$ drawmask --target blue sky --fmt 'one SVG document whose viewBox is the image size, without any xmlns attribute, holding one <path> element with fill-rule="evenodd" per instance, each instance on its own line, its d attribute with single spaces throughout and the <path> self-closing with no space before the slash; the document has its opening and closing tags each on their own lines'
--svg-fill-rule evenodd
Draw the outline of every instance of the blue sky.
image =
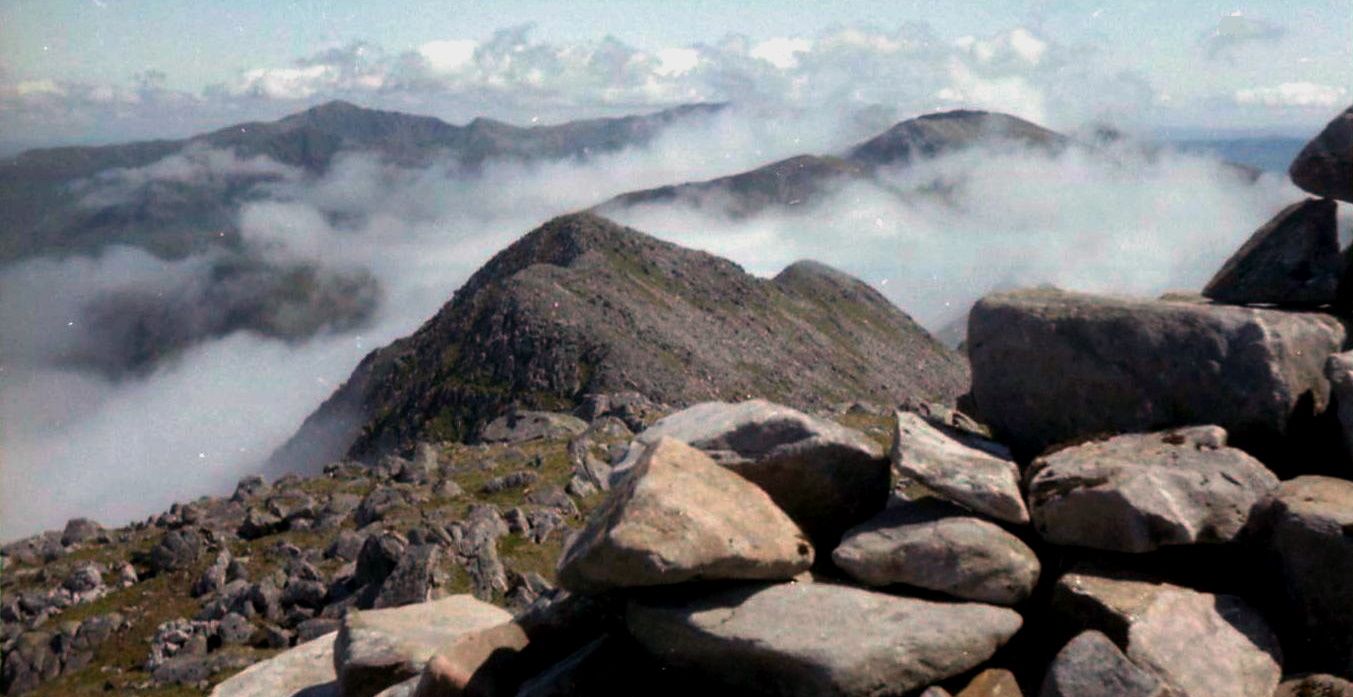
<svg viewBox="0 0 1353 697">
<path fill-rule="evenodd" d="M 153 135 L 178 135 L 247 118 L 271 118 L 332 97 L 463 120 L 481 113 L 518 122 L 659 108 L 683 101 L 754 98 L 811 107 L 817 102 L 880 107 L 906 114 L 948 105 L 1006 109 L 1065 127 L 1105 119 L 1141 130 L 1307 133 L 1353 99 L 1353 16 L 1346 0 L 1236 2 L 1180 1 L 937 3 L 906 0 L 817 3 L 652 0 L 347 2 L 239 0 L 227 3 L 156 0 L 9 0 L 0 5 L 0 129 L 4 143 L 100 142 Z"/>
</svg>

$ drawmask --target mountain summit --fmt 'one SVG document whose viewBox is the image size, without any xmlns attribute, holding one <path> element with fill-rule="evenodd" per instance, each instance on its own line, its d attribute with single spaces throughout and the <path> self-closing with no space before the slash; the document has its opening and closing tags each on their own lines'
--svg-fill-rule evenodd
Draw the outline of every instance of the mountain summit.
<svg viewBox="0 0 1353 697">
<path fill-rule="evenodd" d="M 894 403 L 907 397 L 950 402 L 966 387 L 966 364 L 867 284 L 817 262 L 798 262 L 770 280 L 756 278 L 726 259 L 670 244 L 592 214 L 580 213 L 553 219 L 499 253 L 467 281 L 448 304 L 414 334 L 368 355 L 344 384 L 273 459 L 276 467 L 314 467 L 346 454 L 361 456 L 426 440 L 472 439 L 483 424 L 512 407 L 559 410 L 574 407 L 585 394 L 636 391 L 657 402 L 676 404 L 760 396 L 803 407 L 860 399 Z"/>
</svg>

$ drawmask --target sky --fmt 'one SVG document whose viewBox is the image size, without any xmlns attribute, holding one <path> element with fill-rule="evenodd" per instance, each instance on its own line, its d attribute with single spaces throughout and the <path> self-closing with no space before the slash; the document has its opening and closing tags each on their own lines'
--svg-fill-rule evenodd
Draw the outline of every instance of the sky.
<svg viewBox="0 0 1353 697">
<path fill-rule="evenodd" d="M 1090 2 L 1079 0 L 973 3 L 843 0 L 831 3 L 665 0 L 513 2 L 407 0 L 376 3 L 252 0 L 217 3 L 152 0 L 8 0 L 0 5 L 0 149 L 181 136 L 246 120 L 275 118 L 331 98 L 464 121 L 481 114 L 519 123 L 634 112 L 694 101 L 758 101 L 809 109 L 844 104 L 905 115 L 965 105 L 1010 111 L 1062 128 L 1107 121 L 1131 130 L 1175 134 L 1305 134 L 1353 100 L 1353 21 L 1346 0 Z"/>
</svg>

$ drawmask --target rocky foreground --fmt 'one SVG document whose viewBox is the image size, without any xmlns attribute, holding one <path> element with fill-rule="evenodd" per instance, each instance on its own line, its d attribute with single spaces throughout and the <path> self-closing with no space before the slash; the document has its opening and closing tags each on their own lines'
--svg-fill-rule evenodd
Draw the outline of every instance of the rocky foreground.
<svg viewBox="0 0 1353 697">
<path fill-rule="evenodd" d="M 1353 202 L 1353 108 L 1309 145 L 1292 167 L 1295 182 L 1324 199 L 1296 203 L 1259 229 L 1199 295 L 1147 300 L 1098 297 L 1045 289 L 992 295 L 973 308 L 968 346 L 973 382 L 957 407 L 914 399 L 896 409 L 860 403 L 802 410 L 762 400 L 708 401 L 674 409 L 636 392 L 588 395 L 570 412 L 511 411 L 478 427 L 475 445 L 419 439 L 361 463 L 339 460 L 318 477 L 244 480 L 230 499 L 203 499 L 124 530 L 104 530 L 88 520 L 5 547 L 3 688 L 10 694 L 175 693 L 209 690 L 217 697 L 667 694 L 1250 697 L 1353 694 L 1353 457 L 1353 356 L 1346 327 L 1353 276 L 1336 235 L 1333 199 Z"/>
</svg>

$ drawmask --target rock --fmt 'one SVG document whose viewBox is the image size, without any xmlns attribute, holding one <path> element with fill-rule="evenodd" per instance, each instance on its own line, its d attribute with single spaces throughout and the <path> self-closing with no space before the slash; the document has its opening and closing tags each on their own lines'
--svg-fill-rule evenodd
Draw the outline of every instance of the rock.
<svg viewBox="0 0 1353 697">
<path fill-rule="evenodd" d="M 510 529 L 492 505 L 477 504 L 472 506 L 463 520 L 449 526 L 453 541 L 453 548 L 457 562 L 463 566 L 471 577 L 473 594 L 481 600 L 490 601 L 496 593 L 506 593 L 509 589 L 506 571 L 498 555 L 496 542 L 498 538 L 508 534 Z"/>
<path fill-rule="evenodd" d="M 78 595 L 98 590 L 104 587 L 101 567 L 92 562 L 86 562 L 75 566 L 62 582 L 62 588 Z"/>
<path fill-rule="evenodd" d="M 1006 449 L 998 444 L 951 428 L 932 425 L 917 414 L 897 411 L 892 452 L 892 465 L 904 476 L 912 478 L 943 497 L 976 512 L 1011 523 L 1027 523 L 1030 518 L 1019 489 L 1019 471 Z"/>
<path fill-rule="evenodd" d="M 1337 407 L 1336 411 L 1345 448 L 1348 453 L 1353 453 L 1353 351 L 1330 355 L 1326 364 L 1325 373 L 1330 383 Z"/>
<path fill-rule="evenodd" d="M 202 555 L 204 547 L 203 538 L 195 531 L 188 528 L 168 531 L 151 551 L 149 560 L 152 571 L 155 575 L 188 568 Z"/>
<path fill-rule="evenodd" d="M 232 501 L 243 502 L 249 499 L 269 492 L 269 487 L 263 477 L 258 475 L 250 475 L 242 478 L 238 481 L 236 488 L 231 498 Z"/>
<path fill-rule="evenodd" d="M 354 579 L 357 584 L 376 586 L 383 582 L 397 566 L 407 546 L 407 542 L 401 535 L 391 532 L 379 532 L 368 537 L 362 547 L 357 560 Z"/>
<path fill-rule="evenodd" d="M 199 597 L 219 592 L 227 582 L 227 572 L 234 559 L 228 549 L 220 551 L 212 565 L 205 569 L 194 584 L 190 592 L 191 597 Z"/>
<path fill-rule="evenodd" d="M 507 684 L 519 682 L 526 676 L 513 666 L 520 654 L 530 643 L 530 639 L 522 628 L 513 621 L 461 635 L 452 645 L 429 660 L 426 665 L 415 693 L 416 697 L 440 697 L 465 694 L 482 695 L 513 694 Z"/>
<path fill-rule="evenodd" d="M 715 461 L 760 486 L 813 539 L 830 547 L 838 540 L 840 533 L 877 513 L 886 502 L 890 481 L 889 465 L 878 445 L 857 431 L 763 400 L 751 400 L 739 403 L 705 402 L 665 417 L 638 435 L 624 461 L 618 465 L 612 480 L 620 478 L 636 462 L 644 447 L 668 436 L 707 452 Z"/>
<path fill-rule="evenodd" d="M 220 684 L 210 693 L 211 697 L 337 697 L 338 693 L 333 659 L 335 634 L 331 633 L 255 664 Z"/>
<path fill-rule="evenodd" d="M 377 694 L 376 697 L 414 697 L 418 685 L 421 679 L 421 674 L 405 681 L 389 687 Z"/>
<path fill-rule="evenodd" d="M 336 559 L 347 561 L 356 561 L 365 542 L 367 535 L 348 530 L 342 530 L 334 539 L 324 554 L 325 558 Z"/>
<path fill-rule="evenodd" d="M 1168 584 L 1098 572 L 1070 573 L 1058 581 L 1053 600 L 1053 608 L 1080 628 L 1101 631 L 1123 649 L 1130 661 L 1158 676 L 1176 697 L 1269 697 L 1277 685 L 1281 670 L 1281 658 L 1276 639 L 1260 614 L 1237 596 L 1208 594 Z"/>
<path fill-rule="evenodd" d="M 868 586 L 886 586 L 900 583 L 943 593 L 962 599 L 1008 605 L 1019 603 L 1029 596 L 1038 579 L 1040 568 L 1037 556 L 1021 541 L 995 524 L 967 514 L 964 510 L 942 501 L 932 498 L 914 502 L 897 501 L 877 517 L 847 532 L 831 556 L 835 564 L 852 577 Z"/>
<path fill-rule="evenodd" d="M 631 473 L 590 517 L 585 529 L 572 541 L 560 560 L 558 578 L 562 587 L 579 592 L 598 592 L 610 589 L 679 584 L 693 580 L 748 579 L 767 580 L 788 579 L 811 566 L 814 551 L 797 527 L 771 500 L 770 496 L 740 476 L 720 467 L 704 453 L 676 440 L 665 437 L 648 446 Z"/>
<path fill-rule="evenodd" d="M 1340 280 L 1345 266 L 1337 234 L 1335 200 L 1309 199 L 1288 206 L 1255 232 L 1239 250 L 1228 259 L 1203 290 L 1203 296 L 1219 302 L 1237 304 L 1271 304 L 1285 306 L 1311 307 L 1336 303 Z"/>
<path fill-rule="evenodd" d="M 271 512 L 261 507 L 255 507 L 249 509 L 243 521 L 237 529 L 236 534 L 244 540 L 253 540 L 282 532 L 288 528 L 284 520 Z"/>
<path fill-rule="evenodd" d="M 1347 676 L 1353 673 L 1353 583 L 1353 540 L 1348 536 L 1353 527 L 1353 482 L 1324 476 L 1303 476 L 1281 483 L 1267 521 L 1268 535 L 1267 543 L 1279 582 L 1288 654 L 1298 668 Z"/>
<path fill-rule="evenodd" d="M 386 513 L 407 503 L 404 493 L 398 489 L 391 487 L 379 487 L 367 495 L 361 502 L 354 514 L 356 524 L 360 528 L 383 519 Z"/>
<path fill-rule="evenodd" d="M 1057 544 L 1125 552 L 1145 552 L 1169 545 L 1230 542 L 1242 531 L 1254 510 L 1278 487 L 1278 479 L 1256 459 L 1237 449 L 1226 447 L 1226 433 L 1218 427 L 1193 427 L 1162 433 L 1125 435 L 1066 448 L 1035 461 L 1028 472 L 1028 494 L 1034 525 L 1045 540 Z"/>
<path fill-rule="evenodd" d="M 76 518 L 68 521 L 61 536 L 61 545 L 68 546 L 96 540 L 105 533 L 103 527 L 96 522 L 87 518 Z"/>
<path fill-rule="evenodd" d="M 1279 686 L 1273 697 L 1353 697 L 1353 683 L 1335 676 L 1324 674 L 1314 674 L 1292 677 L 1284 680 Z"/>
<path fill-rule="evenodd" d="M 1022 693 L 1014 676 L 1010 671 L 1003 669 L 987 669 L 978 674 L 956 697 L 1023 697 Z"/>
<path fill-rule="evenodd" d="M 1226 429 L 1238 448 L 1293 458 L 1300 444 L 1280 441 L 1328 406 L 1329 385 L 1323 375 L 1326 358 L 1341 347 L 1346 331 L 1335 318 L 1320 314 L 1166 301 L 1131 300 L 1039 289 L 989 295 L 976 304 L 969 317 L 969 352 L 973 370 L 972 398 L 979 418 L 990 425 L 997 437 L 1023 456 L 1037 455 L 1050 445 L 1101 434 L 1145 432 L 1208 422 Z"/>
<path fill-rule="evenodd" d="M 416 603 L 423 603 L 432 599 L 434 590 L 444 582 L 440 568 L 442 557 L 442 548 L 432 544 L 411 546 L 407 548 L 394 569 L 382 583 L 374 604 L 374 608 L 389 608 Z"/>
<path fill-rule="evenodd" d="M 219 627 L 219 634 L 221 641 L 225 644 L 245 644 L 249 642 L 255 630 L 253 624 L 241 614 L 232 612 L 226 615 L 221 621 Z"/>
<path fill-rule="evenodd" d="M 528 470 L 522 470 L 489 480 L 481 487 L 480 494 L 492 494 L 505 491 L 525 488 L 536 481 L 539 476 L 536 472 Z"/>
<path fill-rule="evenodd" d="M 463 634 L 507 622 L 512 618 L 506 611 L 467 595 L 456 595 L 438 601 L 389 609 L 351 612 L 344 618 L 334 650 L 334 661 L 339 681 L 339 694 L 345 697 L 374 695 L 387 687 L 416 676 L 430 657 Z"/>
<path fill-rule="evenodd" d="M 1021 627 L 1020 615 L 1010 610 L 972 603 L 948 604 L 894 596 L 835 585 L 808 583 L 750 587 L 717 593 L 694 601 L 632 602 L 626 617 L 630 632 L 655 658 L 674 668 L 687 670 L 733 689 L 773 695 L 902 695 L 971 669 L 986 660 Z"/>
<path fill-rule="evenodd" d="M 1353 108 L 1349 108 L 1331 121 L 1319 135 L 1307 144 L 1294 160 L 1289 169 L 1289 174 L 1296 185 L 1314 195 L 1336 199 L 1347 202 L 1353 202 Z"/>
<path fill-rule="evenodd" d="M 581 419 L 570 414 L 538 411 L 514 411 L 491 421 L 480 430 L 479 440 L 486 443 L 517 443 L 542 439 L 558 439 L 579 435 L 587 429 L 588 424 Z"/>
<path fill-rule="evenodd" d="M 1171 697 L 1169 690 L 1156 675 L 1136 665 L 1107 637 L 1098 631 L 1088 630 L 1078 635 L 1061 649 L 1052 663 L 1043 681 L 1039 697 Z"/>
</svg>

